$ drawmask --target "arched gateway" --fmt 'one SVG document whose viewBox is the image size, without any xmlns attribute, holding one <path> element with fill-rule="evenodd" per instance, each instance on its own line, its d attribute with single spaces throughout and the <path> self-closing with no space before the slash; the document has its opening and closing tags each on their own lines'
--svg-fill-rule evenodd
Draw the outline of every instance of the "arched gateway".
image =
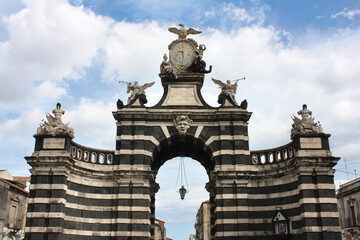
<svg viewBox="0 0 360 240">
<path fill-rule="evenodd" d="M 26 240 L 87 239 L 111 240 L 118 239 L 154 239 L 153 229 L 155 208 L 155 195 L 159 188 L 156 179 L 157 171 L 164 162 L 176 156 L 187 156 L 201 162 L 210 177 L 206 187 L 209 193 L 211 208 L 211 239 L 300 239 L 340 239 L 340 233 L 333 178 L 333 168 L 339 158 L 331 156 L 328 140 L 330 135 L 322 132 L 321 126 L 315 123 L 306 105 L 298 113 L 302 119 L 294 117 L 294 121 L 290 143 L 281 147 L 259 151 L 250 151 L 248 145 L 248 122 L 252 113 L 247 111 L 246 100 L 239 105 L 235 102 L 236 83 L 212 80 L 222 88 L 219 98 L 220 107 L 211 107 L 202 99 L 201 92 L 205 74 L 211 71 L 202 59 L 205 47 L 192 39 L 187 39 L 187 35 L 200 33 L 193 29 L 187 30 L 183 27 L 180 31 L 174 28 L 168 29 L 180 36 L 169 45 L 169 62 L 165 54 L 160 76 L 164 91 L 163 97 L 158 104 L 152 107 L 145 107 L 146 100 L 145 89 L 151 87 L 152 83 L 141 86 L 136 82 L 128 85 L 128 90 L 132 92 L 126 105 L 119 100 L 117 110 L 113 112 L 117 127 L 116 151 L 87 148 L 72 141 L 74 131 L 60 119 L 64 112 L 59 104 L 41 125 L 35 135 L 36 141 L 34 155 L 25 158 L 32 167 L 31 187 L 27 219 Z"/>
</svg>

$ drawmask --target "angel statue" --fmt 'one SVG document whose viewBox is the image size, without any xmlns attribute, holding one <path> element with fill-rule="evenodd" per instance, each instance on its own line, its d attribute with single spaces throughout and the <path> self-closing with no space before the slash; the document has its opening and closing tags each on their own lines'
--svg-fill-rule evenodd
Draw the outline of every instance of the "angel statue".
<svg viewBox="0 0 360 240">
<path fill-rule="evenodd" d="M 145 95 L 145 89 L 146 89 L 154 85 L 155 82 L 147 83 L 141 86 L 139 85 L 137 81 L 135 81 L 133 86 L 132 84 L 127 82 L 127 93 L 130 93 L 131 90 L 131 94 L 129 98 L 128 99 L 128 104 L 130 104 L 140 95 Z"/>
<path fill-rule="evenodd" d="M 235 96 L 237 88 L 237 82 L 243 79 L 236 79 L 234 84 L 231 84 L 231 81 L 229 80 L 226 81 L 226 83 L 223 83 L 222 81 L 212 78 L 212 81 L 216 84 L 221 88 L 221 92 L 220 95 L 222 95 L 229 96 L 233 103 L 237 105 L 237 103 L 235 99 Z"/>
</svg>

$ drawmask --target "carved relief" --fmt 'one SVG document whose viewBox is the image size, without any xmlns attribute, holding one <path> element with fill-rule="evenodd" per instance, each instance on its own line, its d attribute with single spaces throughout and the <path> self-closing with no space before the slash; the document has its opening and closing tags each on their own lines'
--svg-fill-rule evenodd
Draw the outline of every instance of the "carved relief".
<svg viewBox="0 0 360 240">
<path fill-rule="evenodd" d="M 192 123 L 192 120 L 186 116 L 182 115 L 183 116 L 178 116 L 174 121 L 176 129 L 178 130 L 180 135 L 184 135 L 186 134 L 188 129 L 190 128 L 190 124 Z"/>
<path fill-rule="evenodd" d="M 257 155 L 252 155 L 252 163 L 255 164 L 255 165 L 259 163 L 259 160 Z"/>
<path fill-rule="evenodd" d="M 67 135 L 73 138 L 74 138 L 74 133 L 73 128 L 69 127 L 69 123 L 64 124 L 62 121 L 62 116 L 65 112 L 65 111 L 61 109 L 61 104 L 59 103 L 58 102 L 56 108 L 52 111 L 54 115 L 55 116 L 53 116 L 49 114 L 46 115 L 47 121 L 43 120 L 43 121 L 40 125 L 37 130 L 37 134 L 35 135 L 50 135 L 54 136 L 59 135 L 64 136 L 62 135 Z"/>
</svg>

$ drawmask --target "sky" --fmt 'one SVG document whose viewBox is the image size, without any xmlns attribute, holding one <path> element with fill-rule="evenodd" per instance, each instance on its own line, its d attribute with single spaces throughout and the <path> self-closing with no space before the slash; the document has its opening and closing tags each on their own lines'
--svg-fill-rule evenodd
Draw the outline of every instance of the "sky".
<svg viewBox="0 0 360 240">
<path fill-rule="evenodd" d="M 137 81 L 141 84 L 155 81 L 155 85 L 147 90 L 148 107 L 153 106 L 160 100 L 163 90 L 158 74 L 163 54 L 168 52 L 167 45 L 177 37 L 166 29 L 182 23 L 203 33 L 192 37 L 207 47 L 203 58 L 214 70 L 205 77 L 202 95 L 209 104 L 216 107 L 219 88 L 212 82 L 211 77 L 219 80 L 246 78 L 238 83 L 237 101 L 248 100 L 248 111 L 253 112 L 249 124 L 250 150 L 274 148 L 290 142 L 291 117 L 306 103 L 316 120 L 320 121 L 325 132 L 331 134 L 330 145 L 333 155 L 342 158 L 336 166 L 335 179 L 337 185 L 356 178 L 355 171 L 359 173 L 360 137 L 360 0 L 339 1 L 335 0 L 295 0 L 291 1 L 275 0 L 227 1 L 195 0 L 172 1 L 120 0 L 116 1 L 94 0 L 85 1 L 77 0 L 32 0 L 26 1 L 0 0 L 0 169 L 8 169 L 13 176 L 30 176 L 29 167 L 23 157 L 31 155 L 34 149 L 34 134 L 42 119 L 60 102 L 66 112 L 63 118 L 75 131 L 75 141 L 81 145 L 105 149 L 115 149 L 115 121 L 111 112 L 115 110 L 117 98 L 125 102 L 128 96 L 124 82 Z M 209 198 L 204 186 L 208 180 L 205 171 L 197 161 L 185 159 L 189 191 L 183 202 L 176 192 L 176 181 L 179 159 L 167 161 L 160 169 L 157 178 L 161 188 L 156 197 L 156 216 L 166 222 L 167 235 L 175 240 L 188 238 L 189 234 L 194 233 L 195 215 L 202 202 Z"/>
</svg>

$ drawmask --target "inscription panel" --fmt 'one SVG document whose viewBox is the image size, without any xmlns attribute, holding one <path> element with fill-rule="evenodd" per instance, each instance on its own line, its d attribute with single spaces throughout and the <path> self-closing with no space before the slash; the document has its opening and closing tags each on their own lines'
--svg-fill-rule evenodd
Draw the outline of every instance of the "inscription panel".
<svg viewBox="0 0 360 240">
<path fill-rule="evenodd" d="M 197 98 L 196 86 L 186 86 L 182 85 L 184 86 L 169 86 L 168 94 L 166 99 L 163 104 L 164 106 L 169 105 L 194 105 L 198 106 L 202 105 L 198 97 Z"/>
<path fill-rule="evenodd" d="M 43 149 L 64 149 L 65 147 L 65 138 L 45 138 L 43 142 Z"/>
<path fill-rule="evenodd" d="M 303 149 L 321 149 L 322 147 L 322 145 L 321 138 L 300 138 L 300 147 Z"/>
</svg>

